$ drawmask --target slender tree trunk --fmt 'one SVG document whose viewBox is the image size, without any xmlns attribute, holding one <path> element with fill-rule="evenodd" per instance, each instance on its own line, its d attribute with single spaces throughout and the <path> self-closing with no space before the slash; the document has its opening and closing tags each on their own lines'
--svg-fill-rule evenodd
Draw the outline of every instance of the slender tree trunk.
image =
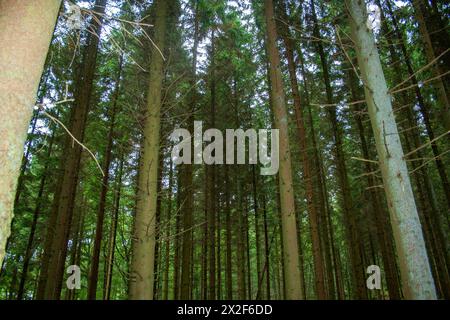
<svg viewBox="0 0 450 320">
<path fill-rule="evenodd" d="M 409 56 L 400 30 L 395 16 L 392 10 L 390 2 L 386 1 L 391 18 L 395 33 L 394 34 L 397 41 L 400 47 L 404 61 L 407 67 L 408 73 L 411 78 L 411 82 L 414 86 L 414 88 L 421 115 L 422 115 L 426 130 L 431 142 L 435 139 L 434 131 L 431 125 L 430 116 L 429 112 L 425 104 L 421 89 L 419 85 L 413 69 L 411 61 Z M 442 185 L 444 194 L 446 198 L 448 207 L 450 210 L 450 185 L 445 167 L 441 158 L 439 149 L 435 141 L 431 146 Z M 446 130 L 450 130 L 450 111 L 449 109 L 448 120 L 444 115 L 444 123 L 448 122 Z M 443 96 L 440 98 L 441 104 L 445 104 Z M 382 21 L 385 14 L 381 11 Z M 388 25 L 386 22 L 387 33 L 389 32 Z M 440 91 L 440 86 L 436 87 Z"/>
<path fill-rule="evenodd" d="M 159 51 L 164 52 L 166 33 L 167 10 L 168 2 L 159 0 L 155 2 L 155 33 L 154 40 L 155 44 L 152 48 L 152 53 L 146 115 L 144 122 L 144 140 L 142 146 L 142 155 L 140 160 L 136 212 L 134 225 L 133 248 L 131 267 L 131 275 L 129 291 L 129 298 L 133 300 L 153 299 L 155 248 L 155 239 L 157 212 L 158 173 L 160 140 L 161 99 L 164 61 Z"/>
<path fill-rule="evenodd" d="M 363 266 L 362 255 L 360 238 L 357 221 L 356 212 L 353 208 L 353 201 L 347 173 L 347 169 L 342 143 L 342 131 L 339 125 L 335 107 L 327 107 L 328 118 L 330 122 L 334 141 L 334 152 L 338 182 L 341 194 L 341 205 L 344 217 L 347 236 L 348 246 L 350 253 L 353 294 L 359 299 L 367 299 L 367 294 L 364 277 L 365 271 Z M 325 87 L 327 103 L 333 105 L 333 94 L 331 86 L 328 63 L 323 46 L 322 41 L 316 43 L 317 50 L 321 61 Z M 314 36 L 320 40 L 321 37 L 315 10 L 314 0 L 311 0 L 311 4 L 314 26 Z"/>
<path fill-rule="evenodd" d="M 182 204 L 181 212 L 183 220 L 183 233 L 182 256 L 181 281 L 181 299 L 188 299 L 191 295 L 191 274 L 192 254 L 191 250 L 193 245 L 191 241 L 192 239 L 193 203 L 193 185 L 193 170 L 192 165 L 186 164 L 181 167 L 182 178 L 180 191 L 182 198 Z M 188 117 L 188 127 L 193 130 L 193 124 L 194 118 L 192 113 L 195 109 L 197 101 L 196 86 L 197 52 L 199 40 L 199 25 L 198 2 L 197 0 L 195 3 L 195 8 L 194 35 L 192 53 L 193 53 L 191 75 L 192 77 L 191 82 L 192 90 L 188 109 L 191 113 Z"/>
<path fill-rule="evenodd" d="M 301 289 L 302 283 L 299 265 L 298 247 L 295 212 L 295 204 L 293 192 L 291 161 L 287 120 L 287 116 L 282 78 L 280 67 L 280 58 L 276 43 L 277 36 L 276 31 L 275 19 L 272 0 L 265 0 L 265 13 L 267 32 L 267 39 L 266 43 L 268 56 L 270 65 L 270 73 L 272 97 L 272 102 L 275 126 L 279 131 L 279 154 L 281 155 L 279 163 L 279 184 L 281 200 L 282 234 L 283 232 L 284 263 L 286 286 L 285 290 L 287 299 L 302 299 L 303 297 Z"/>
<path fill-rule="evenodd" d="M 73 245 L 71 249 L 70 265 L 75 265 L 80 266 L 82 249 L 85 230 L 86 210 L 85 211 L 87 199 L 83 194 L 79 202 L 75 207 L 74 212 L 74 219 L 72 229 L 72 241 Z M 66 300 L 75 300 L 78 294 L 78 290 L 66 290 Z M 82 194 L 82 190 L 80 190 L 80 194 Z"/>
<path fill-rule="evenodd" d="M 256 273 L 258 281 L 257 282 L 257 293 L 259 293 L 261 292 L 262 278 L 261 266 L 260 245 L 261 240 L 259 223 L 260 217 L 259 218 L 258 197 L 257 188 L 256 169 L 254 164 L 252 167 L 252 187 L 254 211 L 255 234 L 256 264 Z M 257 294 L 257 299 L 259 295 Z"/>
<path fill-rule="evenodd" d="M 390 228 L 390 224 L 387 213 L 383 209 L 376 186 L 375 176 L 371 173 L 376 171 L 370 161 L 364 161 L 367 180 L 371 202 L 373 215 L 377 230 L 377 236 L 381 251 L 386 278 L 387 285 L 390 299 L 401 300 L 401 290 L 399 281 L 395 254 L 393 244 L 392 232 Z M 362 119 L 363 110 L 356 104 L 353 109 L 354 116 L 358 131 L 361 145 L 362 153 L 364 159 L 370 159 L 369 150 Z M 359 95 L 356 88 L 356 80 L 352 70 L 348 70 L 349 87 L 353 101 L 359 101 Z"/>
<path fill-rule="evenodd" d="M 52 276 L 47 278 L 45 290 L 45 299 L 59 299 L 62 287 L 64 272 L 65 261 L 67 252 L 67 243 L 69 238 L 78 181 L 82 147 L 78 144 L 74 142 L 71 136 L 67 135 L 62 159 L 61 160 L 62 168 L 61 184 L 60 182 L 61 189 L 54 201 L 57 216 L 54 231 L 50 229 L 47 231 L 54 233 L 51 247 L 49 255 L 49 260 L 47 273 Z M 91 27 L 95 36 L 89 33 L 86 47 L 84 53 L 83 65 L 75 90 L 75 105 L 73 106 L 69 129 L 72 135 L 79 141 L 83 141 L 86 122 L 91 99 L 99 40 L 103 19 L 102 15 L 92 19 L 90 29 Z M 105 13 L 106 0 L 97 0 L 94 9 L 99 15 Z"/>
<path fill-rule="evenodd" d="M 249 223 L 248 218 L 249 214 L 248 197 L 245 197 L 245 201 L 244 220 L 244 226 L 243 233 L 244 231 L 243 237 L 245 238 L 246 258 L 246 271 L 247 275 L 246 279 L 247 283 L 247 299 L 252 299 L 252 292 L 251 271 L 251 261 L 250 252 L 249 231 Z"/>
<path fill-rule="evenodd" d="M 161 270 L 161 265 L 162 261 L 161 256 L 162 251 L 161 240 L 161 217 L 162 187 L 163 171 L 164 167 L 163 158 L 162 155 L 159 159 L 157 185 L 157 199 L 155 219 L 156 226 L 155 231 L 155 247 L 154 270 L 154 300 L 160 300 Z"/>
<path fill-rule="evenodd" d="M 237 187 L 238 209 L 235 215 L 235 219 L 237 220 L 236 231 L 237 244 L 239 249 L 237 253 L 237 265 L 238 273 L 237 271 L 238 289 L 238 299 L 242 300 L 246 299 L 245 272 L 245 251 L 243 235 L 243 219 L 244 211 L 243 204 L 244 198 L 242 188 L 242 184 L 241 180 L 238 176 L 236 180 Z"/>
<path fill-rule="evenodd" d="M 117 102 L 120 90 L 120 81 L 123 59 L 121 55 L 119 63 L 119 71 L 116 80 L 115 87 L 112 99 L 112 106 L 110 124 L 108 137 L 108 141 L 105 154 L 105 160 L 103 168 L 104 176 L 103 176 L 96 224 L 94 246 L 89 280 L 88 285 L 88 294 L 87 298 L 91 300 L 95 300 L 96 296 L 98 276 L 101 245 L 103 234 L 103 229 L 106 204 L 106 199 L 108 191 L 109 175 L 110 166 L 112 158 L 112 154 L 114 133 L 115 122 L 117 111 Z"/>
<path fill-rule="evenodd" d="M 308 145 L 302 110 L 295 65 L 294 60 L 293 45 L 289 31 L 286 25 L 282 24 L 284 26 L 281 33 L 286 49 L 285 53 L 288 64 L 288 68 L 294 104 L 295 117 L 303 169 L 303 176 L 305 183 L 307 208 L 309 217 L 311 233 L 313 257 L 314 261 L 315 283 L 316 297 L 319 299 L 327 299 L 328 297 L 325 287 L 325 276 L 323 256 L 321 245 L 321 238 L 319 228 L 319 216 L 314 197 L 314 189 L 309 157 L 308 152 Z M 286 19 L 287 15 L 283 3 L 282 14 L 282 18 Z"/>
<path fill-rule="evenodd" d="M 226 231 L 226 271 L 225 275 L 226 281 L 226 300 L 233 300 L 233 289 L 232 285 L 233 281 L 232 266 L 232 230 L 231 223 L 230 194 L 229 189 L 230 191 L 230 186 L 228 174 L 229 174 L 228 166 L 225 164 L 225 199 Z"/>
<path fill-rule="evenodd" d="M 162 300 L 168 300 L 169 286 L 169 275 L 170 249 L 171 239 L 170 241 L 171 232 L 172 206 L 173 179 L 173 168 L 172 159 L 171 157 L 169 167 L 169 183 L 167 192 L 168 196 L 167 203 L 166 225 L 165 242 L 165 257 L 164 255 L 165 262 L 163 282 L 163 293 Z"/>
<path fill-rule="evenodd" d="M 222 258 L 221 251 L 222 253 L 221 242 L 221 217 L 220 213 L 221 211 L 220 204 L 217 199 L 216 197 L 216 224 L 217 236 L 216 261 L 217 266 L 216 268 L 217 272 L 216 299 L 221 301 L 222 297 Z"/>
<path fill-rule="evenodd" d="M 116 242 L 118 221 L 118 217 L 120 209 L 121 190 L 123 171 L 124 159 L 122 154 L 120 161 L 118 172 L 118 179 L 115 188 L 115 195 L 114 212 L 111 223 L 111 227 L 109 239 L 109 249 L 105 275 L 106 282 L 105 283 L 104 295 L 103 300 L 110 300 L 111 291 L 112 285 L 113 273 L 114 261 Z"/>
<path fill-rule="evenodd" d="M 24 257 L 22 272 L 20 280 L 19 285 L 17 296 L 17 300 L 22 300 L 24 295 L 25 283 L 27 279 L 28 269 L 30 261 L 32 256 L 33 248 L 33 244 L 39 216 L 40 216 L 42 206 L 44 189 L 45 189 L 49 169 L 50 157 L 52 152 L 55 133 L 53 127 L 53 131 L 50 139 L 46 157 L 46 160 L 41 179 L 39 186 L 36 202 L 35 208 L 33 214 L 33 218 L 30 230 L 26 251 Z"/>
<path fill-rule="evenodd" d="M 366 26 L 367 16 L 365 4 L 356 0 L 346 0 L 353 39 L 356 49 L 358 62 L 365 87 L 365 93 L 376 144 L 383 181 L 389 207 L 397 252 L 399 259 L 403 292 L 406 299 L 436 299 L 436 294 L 419 220 L 405 161 L 392 108 L 391 99 L 389 95 L 380 60 L 372 33 Z"/>
<path fill-rule="evenodd" d="M 3 0 L 0 4 L 0 43 L 2 47 L 0 54 L 0 99 L 2 103 L 0 110 L 0 135 L 2 139 L 0 150 L 8 150 L 8 152 L 0 152 L 0 175 L 1 179 L 0 198 L 0 265 L 3 261 L 7 239 L 10 234 L 10 226 L 13 216 L 13 207 L 24 144 L 26 139 L 28 127 L 32 114 L 32 108 L 47 54 L 60 4 L 59 0 L 35 0 L 31 1 Z"/>
<path fill-rule="evenodd" d="M 207 176 L 205 177 L 208 190 L 206 201 L 207 216 L 209 255 L 209 272 L 208 297 L 211 301 L 216 299 L 216 203 L 215 180 L 215 165 L 207 165 L 205 172 Z M 215 37 L 214 30 L 212 30 L 211 39 L 211 52 L 210 56 L 211 62 L 211 67 L 210 92 L 211 96 L 210 113 L 210 127 L 215 128 L 216 89 L 215 70 L 215 63 L 214 59 L 215 51 Z"/>
<path fill-rule="evenodd" d="M 178 170 L 177 183 L 177 210 L 175 230 L 175 245 L 174 260 L 173 283 L 174 281 L 173 288 L 173 299 L 175 300 L 179 299 L 180 287 L 180 248 L 181 214 L 180 214 L 182 203 L 182 196 L 180 191 L 181 183 L 181 174 Z"/>
<path fill-rule="evenodd" d="M 324 228 L 325 237 L 329 237 L 327 246 L 326 247 L 325 255 L 331 255 L 330 260 L 333 260 L 334 270 L 334 277 L 335 285 L 329 285 L 330 288 L 336 288 L 336 296 L 339 300 L 344 298 L 344 289 L 342 283 L 342 277 L 341 270 L 338 266 L 336 257 L 337 255 L 334 240 L 334 236 L 333 227 L 331 219 L 331 209 L 329 205 L 327 196 L 328 192 L 323 170 L 323 163 L 321 158 L 319 155 L 316 135 L 310 102 L 309 93 L 309 88 L 307 78 L 307 74 L 305 70 L 303 54 L 300 48 L 298 50 L 298 54 L 300 65 L 300 70 L 303 78 L 305 98 L 304 101 L 304 105 L 307 106 L 308 118 L 307 118 L 310 128 L 310 137 L 312 145 L 313 159 L 313 171 L 317 173 L 317 191 L 316 202 L 322 214 L 322 219 L 326 225 Z M 329 269 L 329 281 L 333 279 L 333 270 Z"/>
<path fill-rule="evenodd" d="M 266 276 L 266 294 L 265 298 L 268 300 L 272 299 L 271 298 L 270 281 L 270 270 L 269 272 L 270 264 L 270 247 L 268 235 L 268 234 L 267 211 L 265 199 L 264 195 L 262 200 L 263 206 L 263 210 L 264 228 L 264 232 L 265 254 L 265 267 L 264 265 Z"/>
<path fill-rule="evenodd" d="M 449 69 L 450 58 L 448 53 L 439 59 L 432 69 L 435 77 L 439 78 L 433 83 L 437 90 L 437 96 L 441 109 L 444 125 L 447 131 L 450 130 L 450 90 L 448 82 L 443 80 L 449 79 L 450 75 L 440 76 L 445 74 Z M 445 48 L 436 46 L 436 42 L 433 43 L 433 30 L 429 30 L 430 25 L 427 22 L 424 16 L 426 13 L 425 1 L 421 0 L 412 0 L 412 2 L 416 19 L 419 25 L 419 30 L 422 42 L 423 42 L 426 56 L 429 63 L 435 60 L 443 51 L 448 49 L 448 44 Z M 446 33 L 448 32 L 445 29 L 440 31 Z"/>
</svg>

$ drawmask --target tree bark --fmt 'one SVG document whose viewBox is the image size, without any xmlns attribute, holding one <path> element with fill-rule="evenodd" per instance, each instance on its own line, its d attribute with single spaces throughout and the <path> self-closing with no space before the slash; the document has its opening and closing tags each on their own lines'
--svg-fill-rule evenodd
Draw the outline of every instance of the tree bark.
<svg viewBox="0 0 450 320">
<path fill-rule="evenodd" d="M 50 139 L 48 148 L 46 156 L 46 160 L 41 179 L 39 186 L 36 202 L 35 208 L 33 212 L 33 218 L 28 239 L 27 247 L 25 252 L 22 270 L 17 296 L 17 300 L 22 300 L 23 298 L 25 288 L 25 284 L 27 277 L 29 264 L 32 256 L 33 248 L 33 244 L 34 240 L 39 217 L 41 212 L 42 204 L 43 200 L 43 196 L 49 169 L 50 157 L 53 149 L 53 145 L 55 136 L 55 132 L 53 131 Z"/>
<path fill-rule="evenodd" d="M 10 227 L 13 216 L 13 207 L 24 144 L 26 139 L 28 127 L 32 114 L 32 109 L 55 24 L 61 1 L 56 0 L 32 1 L 4 0 L 0 2 L 0 43 L 2 47 L 0 54 L 0 97 L 2 104 L 0 111 L 0 138 L 1 136 L 0 153 L 0 175 L 1 179 L 0 198 L 0 264 L 2 263 L 5 253 L 5 246 L 10 233 Z"/>
<path fill-rule="evenodd" d="M 373 35 L 366 25 L 367 15 L 365 4 L 356 0 L 346 0 L 353 39 L 356 48 L 358 63 L 360 68 L 373 131 L 375 138 L 381 172 L 388 203 L 397 252 L 399 258 L 402 286 L 405 298 L 410 299 L 436 299 L 436 293 L 417 211 L 397 127 L 394 116 L 390 97 Z"/>
<path fill-rule="evenodd" d="M 168 5 L 167 1 L 157 0 L 155 4 L 155 33 L 154 40 L 155 44 L 152 48 L 152 55 L 150 69 L 150 76 L 147 99 L 147 109 L 145 113 L 144 128 L 144 138 L 142 146 L 142 155 L 140 160 L 136 212 L 133 235 L 133 249 L 131 265 L 131 276 L 129 290 L 129 299 L 134 300 L 153 299 L 156 219 L 158 182 L 158 171 L 159 159 L 162 86 L 164 62 L 159 50 L 164 53 L 166 33 L 167 9 Z"/>
<path fill-rule="evenodd" d="M 392 232 L 390 228 L 390 224 L 387 213 L 383 208 L 376 186 L 377 184 L 373 175 L 374 167 L 371 162 L 366 161 L 364 162 L 367 180 L 372 207 L 373 216 L 375 221 L 378 241 L 380 246 L 384 269 L 386 276 L 386 281 L 390 299 L 398 300 L 401 299 L 401 290 L 398 276 L 398 272 L 395 254 L 393 245 Z M 357 127 L 361 145 L 362 155 L 364 159 L 370 159 L 369 149 L 366 137 L 362 117 L 363 111 L 357 103 L 353 108 L 354 116 Z M 356 86 L 356 80 L 352 70 L 347 71 L 348 77 L 348 83 L 353 101 L 360 101 Z"/>
<path fill-rule="evenodd" d="M 293 189 L 290 148 L 289 146 L 288 123 L 282 77 L 280 67 L 280 58 L 276 43 L 277 36 L 273 4 L 273 0 L 265 0 L 265 14 L 267 33 L 267 40 L 266 42 L 268 57 L 270 65 L 270 73 L 272 97 L 272 103 L 275 126 L 279 131 L 279 154 L 281 155 L 279 161 L 279 183 L 280 193 L 283 241 L 285 278 L 285 291 L 287 299 L 300 299 L 304 298 L 302 294 L 302 278 L 300 273 L 295 212 L 295 205 Z"/>
</svg>

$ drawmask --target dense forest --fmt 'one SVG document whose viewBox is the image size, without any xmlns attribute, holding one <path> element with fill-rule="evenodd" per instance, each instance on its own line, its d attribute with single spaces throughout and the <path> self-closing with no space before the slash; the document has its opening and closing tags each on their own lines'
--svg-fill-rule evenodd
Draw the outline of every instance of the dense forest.
<svg viewBox="0 0 450 320">
<path fill-rule="evenodd" d="M 152 0 L 0 0 L 0 299 L 92 300 L 145 299 L 165 300 L 272 299 L 450 299 L 450 187 L 447 169 L 450 164 L 450 2 L 443 0 Z M 257 146 L 259 150 L 257 159 L 251 157 Z"/>
</svg>

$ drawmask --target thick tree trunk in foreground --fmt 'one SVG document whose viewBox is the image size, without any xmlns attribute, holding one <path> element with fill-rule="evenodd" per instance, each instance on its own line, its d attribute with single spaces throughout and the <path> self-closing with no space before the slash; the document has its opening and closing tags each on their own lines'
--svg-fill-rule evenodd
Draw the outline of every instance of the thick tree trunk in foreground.
<svg viewBox="0 0 450 320">
<path fill-rule="evenodd" d="M 270 73 L 273 109 L 275 126 L 279 131 L 279 179 L 281 210 L 283 241 L 284 261 L 285 279 L 285 293 L 287 299 L 303 299 L 301 289 L 302 283 L 299 266 L 299 262 L 296 221 L 295 204 L 293 192 L 292 174 L 288 130 L 288 122 L 282 78 L 280 67 L 280 58 L 276 43 L 277 38 L 275 20 L 272 0 L 265 0 L 265 13 L 267 33 L 267 39 L 266 43 L 270 67 Z"/>
<path fill-rule="evenodd" d="M 358 61 L 365 87 L 365 93 L 376 144 L 383 181 L 388 203 L 397 251 L 399 259 L 403 291 L 406 299 L 436 299 L 436 294 L 416 206 L 406 165 L 391 102 L 378 53 L 372 33 L 366 26 L 367 14 L 364 2 L 353 0 L 345 0 L 349 10 L 353 41 L 355 42 Z"/>
<path fill-rule="evenodd" d="M 157 48 L 152 46 L 152 59 L 150 67 L 150 76 L 147 107 L 143 133 L 144 137 L 140 162 L 136 212 L 134 226 L 133 249 L 131 265 L 131 274 L 129 294 L 129 299 L 153 299 L 155 244 L 155 232 L 157 201 L 160 128 L 160 121 L 161 97 L 163 74 L 164 61 Z M 155 32 L 154 41 L 159 50 L 164 53 L 166 29 L 167 1 L 158 0 L 155 4 L 156 8 Z"/>
<path fill-rule="evenodd" d="M 398 300 L 401 299 L 401 291 L 398 277 L 397 266 L 393 243 L 392 232 L 390 226 L 389 217 L 387 213 L 383 208 L 379 193 L 376 187 L 377 183 L 376 179 L 373 174 L 367 174 L 366 178 L 368 187 L 370 190 L 371 208 L 377 231 L 377 236 L 379 244 L 386 276 L 386 281 L 390 299 Z M 363 121 L 363 111 L 360 105 L 356 104 L 353 108 L 354 117 L 357 127 L 361 145 L 362 156 L 366 159 L 370 159 L 369 146 L 366 137 Z M 352 69 L 347 71 L 350 90 L 353 101 L 360 101 L 360 95 L 357 86 L 356 77 Z M 366 173 L 370 173 L 374 171 L 374 167 L 371 162 L 365 161 L 364 164 Z"/>
<path fill-rule="evenodd" d="M 0 110 L 0 135 L 1 139 L 0 146 L 0 175 L 1 179 L 0 196 L 0 265 L 4 258 L 6 242 L 10 232 L 10 226 L 13 215 L 13 206 L 23 150 L 29 123 L 31 119 L 35 97 L 54 28 L 56 19 L 60 4 L 59 0 L 35 0 L 31 1 L 9 0 L 1 0 L 0 5 L 0 44 L 2 48 L 0 52 L 0 99 L 2 103 Z"/>
</svg>

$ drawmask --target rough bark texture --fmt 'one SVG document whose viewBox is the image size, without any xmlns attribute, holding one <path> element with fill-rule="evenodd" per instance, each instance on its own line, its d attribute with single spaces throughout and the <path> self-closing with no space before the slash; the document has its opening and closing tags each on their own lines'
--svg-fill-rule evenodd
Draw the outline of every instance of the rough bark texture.
<svg viewBox="0 0 450 320">
<path fill-rule="evenodd" d="M 2 184 L 0 188 L 0 265 L 4 258 L 6 242 L 10 234 L 10 226 L 13 216 L 13 206 L 23 150 L 29 124 L 32 115 L 35 98 L 54 27 L 60 4 L 59 0 L 34 0 L 30 1 L 10 0 L 1 0 L 0 5 L 0 44 L 2 48 L 0 52 L 0 98 L 2 105 L 0 109 L 0 135 L 1 139 L 0 146 L 0 175 L 2 179 Z"/>
<path fill-rule="evenodd" d="M 140 299 L 153 299 L 155 244 L 155 232 L 157 197 L 160 136 L 160 121 L 161 97 L 164 60 L 154 45 L 152 51 L 152 61 L 150 67 L 150 75 L 147 108 L 144 123 L 143 140 L 139 170 L 136 213 L 134 225 L 133 250 L 131 264 L 131 275 L 129 293 L 129 298 L 133 300 Z M 154 42 L 161 52 L 164 52 L 166 29 L 167 1 L 157 0 L 155 4 L 155 31 Z"/>
<path fill-rule="evenodd" d="M 391 217 L 391 221 L 399 260 L 403 292 L 406 299 L 436 299 L 436 294 L 415 202 L 400 140 L 391 102 L 378 53 L 372 33 L 366 26 L 367 14 L 364 2 L 356 0 L 345 0 L 349 11 L 349 18 L 356 49 L 358 62 L 365 87 L 365 94 L 379 158 L 379 162 Z"/>
</svg>

